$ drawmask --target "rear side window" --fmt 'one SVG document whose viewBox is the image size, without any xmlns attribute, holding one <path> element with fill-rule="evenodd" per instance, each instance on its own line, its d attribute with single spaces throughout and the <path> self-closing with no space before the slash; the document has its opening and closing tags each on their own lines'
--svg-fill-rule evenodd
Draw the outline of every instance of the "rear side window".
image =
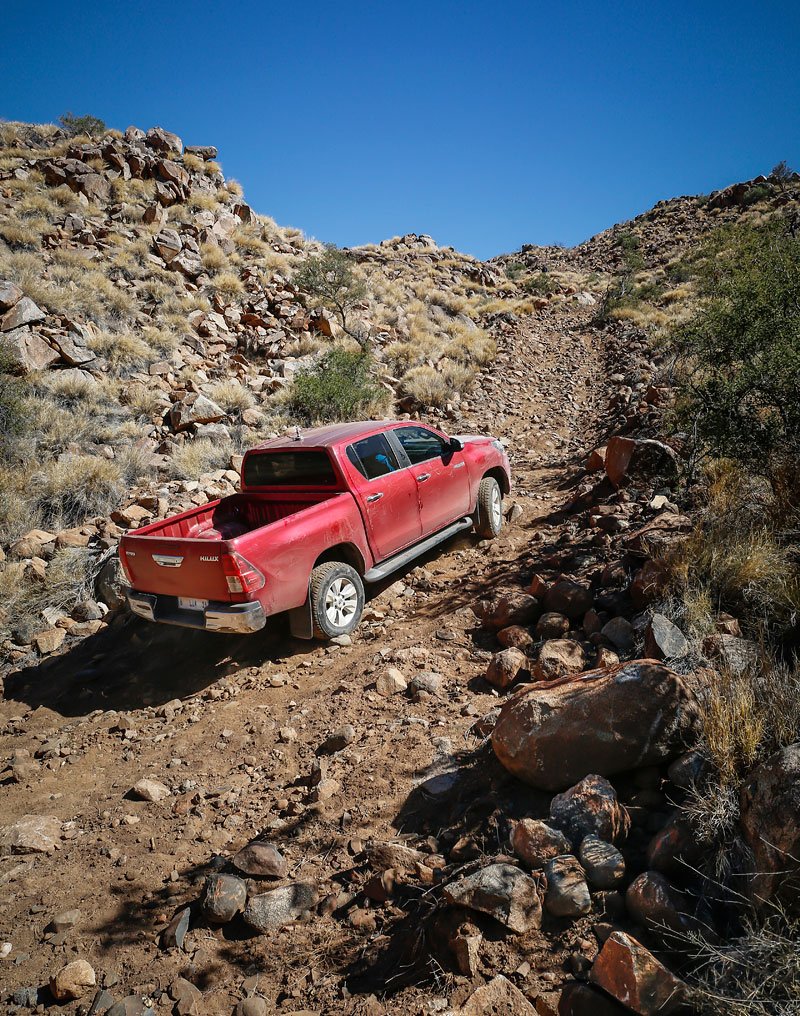
<svg viewBox="0 0 800 1016">
<path fill-rule="evenodd" d="M 336 486 L 337 478 L 328 454 L 324 451 L 315 450 L 301 451 L 288 450 L 250 454 L 244 461 L 243 480 L 245 487 L 272 486 Z"/>
<path fill-rule="evenodd" d="M 418 464 L 437 457 L 444 457 L 447 450 L 446 442 L 437 435 L 423 427 L 403 427 L 393 431 L 394 435 L 398 438 L 412 465 Z"/>
<path fill-rule="evenodd" d="M 394 452 L 384 434 L 378 434 L 355 443 L 347 448 L 348 458 L 364 477 L 371 480 L 396 470 L 400 467 Z"/>
</svg>

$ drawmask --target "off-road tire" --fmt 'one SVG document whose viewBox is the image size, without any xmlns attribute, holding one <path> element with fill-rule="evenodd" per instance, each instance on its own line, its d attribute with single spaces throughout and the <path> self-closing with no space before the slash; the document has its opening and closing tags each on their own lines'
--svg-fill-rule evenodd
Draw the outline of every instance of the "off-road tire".
<svg viewBox="0 0 800 1016">
<path fill-rule="evenodd" d="M 309 592 L 314 636 L 319 639 L 329 639 L 352 632 L 357 627 L 363 611 L 365 598 L 363 582 L 356 570 L 346 563 L 333 561 L 320 564 L 312 571 Z"/>
<path fill-rule="evenodd" d="M 474 528 L 475 533 L 483 539 L 493 539 L 500 533 L 503 523 L 502 498 L 502 492 L 497 480 L 487 475 L 481 480 L 478 491 Z"/>
</svg>

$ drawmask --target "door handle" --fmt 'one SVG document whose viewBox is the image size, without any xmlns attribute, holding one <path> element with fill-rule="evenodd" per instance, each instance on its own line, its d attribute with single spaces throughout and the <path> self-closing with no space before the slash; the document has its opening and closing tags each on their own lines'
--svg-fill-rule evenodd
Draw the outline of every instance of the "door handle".
<svg viewBox="0 0 800 1016">
<path fill-rule="evenodd" d="M 423 473 L 416 477 L 417 481 L 422 482 L 423 482 L 429 479 L 431 475 L 430 473 Z"/>
<path fill-rule="evenodd" d="M 384 496 L 382 492 L 378 492 L 368 496 L 366 499 L 368 503 L 375 502 L 379 500 Z"/>
</svg>

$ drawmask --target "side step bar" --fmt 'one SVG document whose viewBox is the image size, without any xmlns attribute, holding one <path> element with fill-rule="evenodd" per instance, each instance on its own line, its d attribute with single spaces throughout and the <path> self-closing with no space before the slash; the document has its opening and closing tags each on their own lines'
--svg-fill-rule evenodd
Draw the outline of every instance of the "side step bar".
<svg viewBox="0 0 800 1016">
<path fill-rule="evenodd" d="M 464 517 L 451 525 L 375 566 L 367 571 L 364 576 L 364 582 L 377 582 L 409 563 L 426 552 L 452 536 L 473 526 L 473 517 Z"/>
</svg>

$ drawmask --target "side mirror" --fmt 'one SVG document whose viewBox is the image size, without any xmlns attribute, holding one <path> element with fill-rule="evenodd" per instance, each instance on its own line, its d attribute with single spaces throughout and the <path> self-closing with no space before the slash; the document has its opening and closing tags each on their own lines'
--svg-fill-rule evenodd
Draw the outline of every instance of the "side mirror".
<svg viewBox="0 0 800 1016">
<path fill-rule="evenodd" d="M 457 438 L 451 437 L 449 441 L 449 447 L 452 452 L 457 452 L 462 450 L 463 446 L 461 441 Z"/>
</svg>

